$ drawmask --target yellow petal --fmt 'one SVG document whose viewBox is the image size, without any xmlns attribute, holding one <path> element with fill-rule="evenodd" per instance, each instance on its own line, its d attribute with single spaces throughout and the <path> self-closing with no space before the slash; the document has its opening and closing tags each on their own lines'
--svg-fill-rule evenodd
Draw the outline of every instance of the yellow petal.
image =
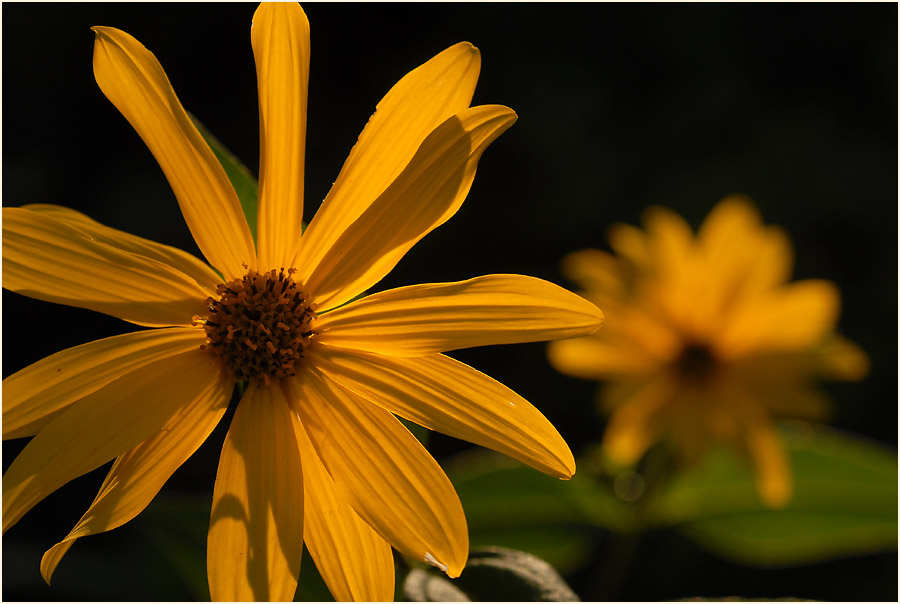
<svg viewBox="0 0 900 604">
<path fill-rule="evenodd" d="M 476 48 L 465 42 L 450 47 L 402 78 L 378 104 L 346 161 L 338 177 L 306 231 L 294 266 L 300 270 L 295 279 L 306 283 L 313 269 L 341 235 L 384 191 L 398 176 L 407 165 L 428 134 L 447 119 L 468 107 L 472 97 L 480 68 L 480 55 Z"/>
<path fill-rule="evenodd" d="M 518 275 L 489 275 L 460 282 L 408 286 L 377 293 L 322 315 L 317 325 L 318 339 L 325 344 L 390 355 L 415 356 L 483 345 L 516 343 L 582 336 L 594 332 L 603 323 L 603 314 L 594 304 L 556 285 L 536 278 Z"/>
<path fill-rule="evenodd" d="M 333 308 L 351 299 L 376 283 L 391 270 L 415 243 L 454 214 L 462 203 L 474 179 L 478 160 L 487 146 L 515 122 L 516 116 L 509 108 L 498 106 L 480 106 L 465 110 L 445 121 L 427 137 L 405 169 L 365 212 L 340 235 L 323 255 L 320 263 L 313 268 L 306 284 L 313 301 L 322 310 Z"/>
<path fill-rule="evenodd" d="M 208 579 L 212 601 L 291 601 L 295 593 L 299 574 L 303 535 L 303 480 L 299 448 L 295 434 L 296 417 L 278 386 L 259 387 L 252 382 L 236 410 L 222 449 L 215 485 L 207 548 Z"/>
<path fill-rule="evenodd" d="M 806 280 L 788 284 L 751 299 L 735 310 L 719 337 L 719 343 L 723 356 L 730 359 L 753 352 L 763 351 L 796 350 L 817 346 L 825 340 L 833 329 L 839 313 L 839 292 L 832 282 L 821 280 Z"/>
<path fill-rule="evenodd" d="M 16 458 L 3 476 L 2 485 L 3 527 L 4 532 L 37 503 L 65 483 L 102 465 L 154 435 L 176 414 L 197 399 L 219 396 L 221 365 L 199 349 L 159 360 L 137 369 L 78 401 L 60 414 L 37 434 Z"/>
<path fill-rule="evenodd" d="M 137 255 L 95 240 L 89 235 L 47 215 L 20 208 L 3 208 L 3 247 L 3 287 L 32 298 L 94 310 L 141 325 L 158 327 L 191 325 L 191 316 L 206 313 L 205 300 L 211 293 L 179 270 L 152 258 Z"/>
<path fill-rule="evenodd" d="M 4 379 L 2 385 L 3 439 L 33 436 L 74 402 L 138 368 L 164 358 L 199 348 L 205 338 L 203 330 L 192 328 L 174 328 L 141 331 L 103 339 L 64 350 L 41 360 Z"/>
<path fill-rule="evenodd" d="M 316 352 L 316 365 L 325 374 L 344 387 L 391 412 L 430 429 L 498 451 L 548 474 L 565 479 L 571 478 L 575 470 L 574 458 L 566 443 L 549 421 L 526 400 L 502 384 L 466 365 L 443 355 L 407 358 L 346 352 L 321 346 Z"/>
<path fill-rule="evenodd" d="M 390 545 L 364 521 L 357 514 L 338 490 L 320 459 L 300 421 L 295 423 L 303 469 L 304 491 L 304 541 L 322 577 L 336 601 L 393 601 L 395 580 L 393 557 Z"/>
<path fill-rule="evenodd" d="M 303 183 L 310 48 L 308 19 L 296 2 L 261 3 L 254 15 L 251 30 L 251 40 L 256 64 L 259 100 L 260 152 L 258 223 L 259 262 L 263 269 L 290 267 L 300 238 L 303 213 Z"/>
<path fill-rule="evenodd" d="M 753 462 L 757 486 L 761 498 L 764 504 L 771 508 L 781 508 L 788 504 L 792 496 L 793 484 L 791 469 L 788 456 L 779 442 L 773 425 L 770 420 L 759 417 L 745 417 L 747 434 L 745 444 Z"/>
<path fill-rule="evenodd" d="M 135 129 L 156 159 L 165 174 L 176 197 L 188 226 L 198 246 L 208 261 L 229 280 L 244 275 L 243 262 L 255 268 L 256 258 L 252 239 L 236 194 L 219 162 L 183 108 L 159 62 L 149 51 L 129 34 L 110 27 L 93 27 L 96 36 L 93 63 L 95 79 L 103 92 Z"/>
<path fill-rule="evenodd" d="M 657 415 L 671 398 L 675 391 L 674 386 L 664 375 L 660 375 L 631 393 L 629 399 L 622 401 L 620 405 L 613 413 L 605 430 L 602 444 L 604 449 L 617 464 L 629 465 L 637 461 L 652 444 L 660 437 L 659 422 L 655 421 Z"/>
<path fill-rule="evenodd" d="M 307 433 L 341 493 L 361 517 L 402 553 L 439 567 L 452 577 L 459 576 L 468 555 L 468 534 L 462 507 L 451 483 L 434 459 L 399 421 L 388 412 L 362 399 L 310 368 L 291 384 L 297 390 L 292 397 Z"/>
<path fill-rule="evenodd" d="M 831 379 L 848 380 L 860 380 L 870 371 L 870 361 L 868 355 L 860 346 L 840 336 L 834 336 L 828 340 L 821 351 L 820 370 L 824 376 Z"/>
<path fill-rule="evenodd" d="M 784 231 L 775 227 L 764 227 L 760 215 L 749 200 L 741 196 L 731 196 L 718 203 L 706 218 L 698 231 L 697 238 L 709 263 L 709 283 L 713 286 L 719 284 L 730 289 L 753 292 L 762 291 L 785 282 L 789 278 L 793 262 L 790 244 Z"/>
<path fill-rule="evenodd" d="M 21 207 L 44 214 L 62 222 L 84 233 L 97 241 L 108 244 L 115 248 L 159 261 L 180 271 L 195 280 L 197 284 L 209 291 L 210 295 L 214 295 L 217 285 L 223 281 L 208 265 L 192 255 L 177 248 L 152 241 L 102 224 L 77 211 L 61 206 L 49 204 L 29 204 Z"/>
<path fill-rule="evenodd" d="M 619 342 L 610 342 L 597 337 L 585 337 L 553 342 L 548 345 L 548 358 L 550 363 L 556 370 L 571 376 L 587 379 L 600 379 L 626 375 L 644 375 L 652 372 L 660 366 L 659 360 L 640 348 Z"/>
<path fill-rule="evenodd" d="M 612 255 L 603 251 L 592 249 L 587 249 L 568 254 L 563 260 L 562 269 L 566 277 L 592 293 L 596 292 L 608 296 L 620 297 L 626 295 L 626 286 L 622 278 L 619 261 Z"/>
<path fill-rule="evenodd" d="M 61 558 L 77 538 L 111 530 L 129 521 L 145 509 L 171 475 L 187 460 L 206 439 L 215 427 L 226 410 L 233 388 L 233 382 L 225 372 L 219 374 L 212 396 L 199 397 L 187 405 L 167 422 L 162 430 L 116 459 L 93 503 L 66 538 L 45 553 L 41 563 L 41 573 L 48 585 Z"/>
</svg>

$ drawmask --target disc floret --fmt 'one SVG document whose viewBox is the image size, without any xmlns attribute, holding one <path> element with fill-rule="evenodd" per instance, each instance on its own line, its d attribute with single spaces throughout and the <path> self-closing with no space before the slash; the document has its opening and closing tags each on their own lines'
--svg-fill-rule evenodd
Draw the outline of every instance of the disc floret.
<svg viewBox="0 0 900 604">
<path fill-rule="evenodd" d="M 236 382 L 255 379 L 268 383 L 272 380 L 295 375 L 297 366 L 302 360 L 313 336 L 316 313 L 309 302 L 309 298 L 291 278 L 296 269 L 281 268 L 262 273 L 249 269 L 246 275 L 217 286 L 217 298 L 207 298 L 209 316 L 203 322 L 208 341 L 200 348 L 217 355 L 232 372 Z"/>
</svg>

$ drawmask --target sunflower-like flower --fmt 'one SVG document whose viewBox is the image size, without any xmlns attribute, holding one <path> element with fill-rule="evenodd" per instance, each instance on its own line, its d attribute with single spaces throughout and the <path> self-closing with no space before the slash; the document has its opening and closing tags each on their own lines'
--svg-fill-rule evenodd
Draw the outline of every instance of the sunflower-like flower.
<svg viewBox="0 0 900 604">
<path fill-rule="evenodd" d="M 567 375 L 603 381 L 599 403 L 610 416 L 601 447 L 615 465 L 627 466 L 637 462 L 654 443 L 663 441 L 687 463 L 696 462 L 713 443 L 730 445 L 752 462 L 761 499 L 772 508 L 786 504 L 792 493 L 791 471 L 774 429 L 773 417 L 823 418 L 828 403 L 814 385 L 815 378 L 860 379 L 867 371 L 868 361 L 863 350 L 834 333 L 839 311 L 839 292 L 831 282 L 820 280 L 789 282 L 793 259 L 787 234 L 777 227 L 765 225 L 748 199 L 736 196 L 724 199 L 710 213 L 696 235 L 682 218 L 666 208 L 651 208 L 644 215 L 645 230 L 618 224 L 609 233 L 615 255 L 591 248 L 568 255 L 563 262 L 564 273 L 585 290 L 584 295 L 604 308 L 609 318 L 603 330 L 586 337 L 549 344 L 550 364 Z"/>
<path fill-rule="evenodd" d="M 324 202 L 301 237 L 303 174 L 309 55 L 309 23 L 298 4 L 263 4 L 254 15 L 251 38 L 258 78 L 261 147 L 257 241 L 255 245 L 232 184 L 177 98 L 157 59 L 130 35 L 109 27 L 95 27 L 94 73 L 101 90 L 135 128 L 164 171 L 194 238 L 210 266 L 185 253 L 102 225 L 73 210 L 47 204 L 3 209 L 3 287 L 34 298 L 98 311 L 149 328 L 77 346 L 41 360 L 3 381 L 3 439 L 34 436 L 2 477 L 4 532 L 49 493 L 76 477 L 115 460 L 95 500 L 68 536 L 44 555 L 40 570 L 47 581 L 74 539 L 119 527 L 142 511 L 176 469 L 202 444 L 225 413 L 237 382 L 246 383 L 221 451 L 213 496 L 207 553 L 210 594 L 216 600 L 291 600 L 295 593 L 304 541 L 333 595 L 340 600 L 392 600 L 394 581 L 392 548 L 458 576 L 468 556 L 467 528 L 459 499 L 442 469 L 395 416 L 500 451 L 553 476 L 569 478 L 575 461 L 563 439 L 538 410 L 504 385 L 441 353 L 471 346 L 582 336 L 599 328 L 603 315 L 593 304 L 546 281 L 517 275 L 488 275 L 461 282 L 402 287 L 363 297 L 421 238 L 455 214 L 472 184 L 478 159 L 487 146 L 516 120 L 514 112 L 503 106 L 469 106 L 480 67 L 479 51 L 466 42 L 452 46 L 400 80 L 378 105 Z"/>
</svg>

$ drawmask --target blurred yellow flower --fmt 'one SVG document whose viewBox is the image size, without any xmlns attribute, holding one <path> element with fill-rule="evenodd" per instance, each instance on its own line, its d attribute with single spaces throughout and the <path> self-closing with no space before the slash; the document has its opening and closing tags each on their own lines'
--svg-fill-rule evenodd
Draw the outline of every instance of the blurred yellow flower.
<svg viewBox="0 0 900 604">
<path fill-rule="evenodd" d="M 468 42 L 452 46 L 401 79 L 380 102 L 318 212 L 301 237 L 303 175 L 309 55 L 309 23 L 297 3 L 263 4 L 254 14 L 251 39 L 258 75 L 261 150 L 257 241 L 255 246 L 233 186 L 177 98 L 158 60 L 130 35 L 109 27 L 95 27 L 94 72 L 99 86 L 140 135 L 164 171 L 198 247 L 214 269 L 186 253 L 102 225 L 73 210 L 47 204 L 3 209 L 3 287 L 39 299 L 102 312 L 148 328 L 60 351 L 3 381 L 3 439 L 34 436 L 3 476 L 3 531 L 59 486 L 115 459 L 95 501 L 68 536 L 44 555 L 40 570 L 47 581 L 75 539 L 121 526 L 143 510 L 177 468 L 200 446 L 223 416 L 237 381 L 249 383 L 236 409 L 220 456 L 206 551 L 210 592 L 214 600 L 291 600 L 295 593 L 304 541 L 334 597 L 340 600 L 393 600 L 394 574 L 391 547 L 458 576 L 467 560 L 468 534 L 461 504 L 443 470 L 393 414 L 435 430 L 498 450 L 560 479 L 572 477 L 575 462 L 564 440 L 538 410 L 502 384 L 440 353 L 458 348 L 586 335 L 599 328 L 603 314 L 591 303 L 546 281 L 518 275 L 489 275 L 461 282 L 402 287 L 356 299 L 388 273 L 417 241 L 451 217 L 464 201 L 483 150 L 517 119 L 512 110 L 498 105 L 469 107 L 480 67 L 480 53 Z"/>
<path fill-rule="evenodd" d="M 772 508 L 788 503 L 793 485 L 789 463 L 778 442 L 772 417 L 823 418 L 828 404 L 814 386 L 815 377 L 855 380 L 867 373 L 868 361 L 862 349 L 834 333 L 839 311 L 839 292 L 833 284 L 819 279 L 788 283 L 794 259 L 786 232 L 776 227 L 764 225 L 749 200 L 730 196 L 715 207 L 695 235 L 685 221 L 669 209 L 651 208 L 644 215 L 645 230 L 618 224 L 609 233 L 615 255 L 591 248 L 568 255 L 563 262 L 564 273 L 586 291 L 584 295 L 605 309 L 608 319 L 604 329 L 584 338 L 549 344 L 550 364 L 567 375 L 603 381 L 599 404 L 611 415 L 603 439 L 603 449 L 614 463 L 630 466 L 655 443 L 664 440 L 688 463 L 697 461 L 712 443 L 728 443 L 752 462 L 761 499 Z"/>
</svg>

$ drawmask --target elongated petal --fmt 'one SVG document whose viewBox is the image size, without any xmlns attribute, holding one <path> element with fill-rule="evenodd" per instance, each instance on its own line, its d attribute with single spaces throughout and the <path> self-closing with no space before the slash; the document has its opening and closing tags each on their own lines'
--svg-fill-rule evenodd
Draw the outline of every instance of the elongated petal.
<svg viewBox="0 0 900 604">
<path fill-rule="evenodd" d="M 825 340 L 833 329 L 839 312 L 840 299 L 838 290 L 831 282 L 820 280 L 806 280 L 789 284 L 770 291 L 767 295 L 754 298 L 736 310 L 721 335 L 722 349 L 730 359 L 752 352 L 799 349 L 813 347 Z"/>
<path fill-rule="evenodd" d="M 167 422 L 159 432 L 116 459 L 93 503 L 66 538 L 45 553 L 41 562 L 41 574 L 49 585 L 53 573 L 63 556 L 76 539 L 116 528 L 131 520 L 146 508 L 172 474 L 187 460 L 206 439 L 220 420 L 226 409 L 233 389 L 233 383 L 228 374 L 221 372 L 210 396 L 199 397 L 187 405 Z"/>
<path fill-rule="evenodd" d="M 300 269 L 296 279 L 306 283 L 311 272 L 344 231 L 374 202 L 405 168 L 427 136 L 444 121 L 469 106 L 480 70 L 480 54 L 472 44 L 464 42 L 450 47 L 402 78 L 378 104 L 346 161 L 337 179 L 307 229 L 294 266 Z"/>
<path fill-rule="evenodd" d="M 661 409 L 671 400 L 673 392 L 677 392 L 676 387 L 665 375 L 658 375 L 648 382 L 642 384 L 613 412 L 603 436 L 603 448 L 616 463 L 628 465 L 636 461 L 660 435 L 660 426 L 656 419 Z"/>
<path fill-rule="evenodd" d="M 462 507 L 452 485 L 437 463 L 404 426 L 388 412 L 360 398 L 310 368 L 292 384 L 298 390 L 293 398 L 312 442 L 340 491 L 361 517 L 378 531 L 391 545 L 406 554 L 439 567 L 452 577 L 458 576 L 466 561 L 468 550 L 468 535 Z"/>
<path fill-rule="evenodd" d="M 630 375 L 640 375 L 650 373 L 660 368 L 659 360 L 638 347 L 615 342 L 606 341 L 598 337 L 586 337 L 552 342 L 548 345 L 548 358 L 552 366 L 559 371 L 568 375 L 588 379 L 598 379 Z"/>
<path fill-rule="evenodd" d="M 3 532 L 5 531 L 38 502 L 67 482 L 98 467 L 122 454 L 160 431 L 172 417 L 196 400 L 219 396 L 221 365 L 201 350 L 192 350 L 141 367 L 87 396 L 60 414 L 34 437 L 9 467 L 2 479 Z"/>
<path fill-rule="evenodd" d="M 244 274 L 243 263 L 255 268 L 256 259 L 253 241 L 242 212 L 238 198 L 223 169 L 180 103 L 163 69 L 152 53 L 127 33 L 108 27 L 93 27 L 96 37 L 93 62 L 96 81 L 103 92 L 135 129 L 156 159 L 170 183 L 191 233 L 207 260 L 229 280 Z"/>
<path fill-rule="evenodd" d="M 258 387 L 252 383 L 239 404 L 222 449 L 214 491 L 207 550 L 208 578 L 212 601 L 292 601 L 299 575 L 303 535 L 303 480 L 300 456 L 294 425 L 297 418 L 278 387 Z"/>
<path fill-rule="evenodd" d="M 468 109 L 445 121 L 427 137 L 405 169 L 371 206 L 337 238 L 312 271 L 306 283 L 314 302 L 324 311 L 346 302 L 373 285 L 386 275 L 415 243 L 454 214 L 462 203 L 473 181 L 479 158 L 488 145 L 515 122 L 515 112 L 502 106 L 481 106 Z"/>
<path fill-rule="evenodd" d="M 557 431 L 543 415 L 526 400 L 502 384 L 466 365 L 443 355 L 407 358 L 347 352 L 322 346 L 316 350 L 316 364 L 322 372 L 346 388 L 398 415 L 430 429 L 496 450 L 548 474 L 567 479 L 575 473 L 575 463 L 571 451 Z"/>
<path fill-rule="evenodd" d="M 62 206 L 50 204 L 29 204 L 21 207 L 29 210 L 42 213 L 67 224 L 84 233 L 97 241 L 108 244 L 115 248 L 153 259 L 172 267 L 192 278 L 213 296 L 221 279 L 208 265 L 187 252 L 174 247 L 158 243 L 102 224 L 77 211 Z"/>
<path fill-rule="evenodd" d="M 301 423 L 297 420 L 295 427 L 302 460 L 304 487 L 304 541 L 322 577 L 336 601 L 394 601 L 394 564 L 390 545 L 356 513 L 336 487 L 332 478 L 322 463 Z"/>
<path fill-rule="evenodd" d="M 89 235 L 44 214 L 19 208 L 3 208 L 2 280 L 4 288 L 36 299 L 94 310 L 141 325 L 158 327 L 190 325 L 192 316 L 206 312 L 205 300 L 211 294 L 194 280 L 177 269 L 152 258 L 137 255 L 95 240 Z"/>
<path fill-rule="evenodd" d="M 267 270 L 271 268 L 289 267 L 299 242 L 303 215 L 303 181 L 310 48 L 308 20 L 298 3 L 292 2 L 261 3 L 254 15 L 251 31 L 251 40 L 256 63 L 259 101 L 260 149 L 258 232 L 260 266 Z"/>
<path fill-rule="evenodd" d="M 141 331 L 103 339 L 64 350 L 43 359 L 4 379 L 2 385 L 3 439 L 33 436 L 69 406 L 85 396 L 140 367 L 161 359 L 199 348 L 205 338 L 203 330 L 192 328 L 173 328 Z"/>
<path fill-rule="evenodd" d="M 323 315 L 317 325 L 320 341 L 325 344 L 384 354 L 415 356 L 469 347 L 556 339 L 587 335 L 599 328 L 603 321 L 603 313 L 592 303 L 547 281 L 520 275 L 489 275 L 460 282 L 409 286 L 374 294 Z"/>
</svg>

